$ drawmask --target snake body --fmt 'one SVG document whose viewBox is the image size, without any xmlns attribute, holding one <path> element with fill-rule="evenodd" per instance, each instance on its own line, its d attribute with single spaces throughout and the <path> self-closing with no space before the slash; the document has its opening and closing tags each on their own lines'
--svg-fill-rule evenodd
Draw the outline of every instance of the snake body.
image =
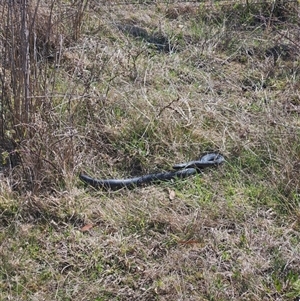
<svg viewBox="0 0 300 301">
<path fill-rule="evenodd" d="M 92 178 L 88 175 L 80 174 L 79 177 L 83 182 L 97 188 L 117 190 L 125 187 L 131 189 L 138 186 L 142 186 L 147 184 L 164 181 L 169 181 L 174 179 L 183 178 L 193 175 L 200 172 L 205 168 L 218 165 L 224 162 L 225 160 L 223 156 L 219 154 L 215 153 L 210 153 L 203 156 L 198 160 L 188 162 L 174 165 L 173 167 L 174 171 L 156 173 L 144 175 L 137 177 L 125 179 L 98 179 Z"/>
</svg>

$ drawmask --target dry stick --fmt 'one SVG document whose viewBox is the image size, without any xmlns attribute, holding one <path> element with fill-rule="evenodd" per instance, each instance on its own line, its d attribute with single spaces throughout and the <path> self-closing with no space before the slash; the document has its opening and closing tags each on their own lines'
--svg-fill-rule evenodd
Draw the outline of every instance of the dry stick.
<svg viewBox="0 0 300 301">
<path fill-rule="evenodd" d="M 30 115 L 29 111 L 30 107 L 29 100 L 30 102 L 30 93 L 29 89 L 30 85 L 30 67 L 29 44 L 29 33 L 27 21 L 28 16 L 27 11 L 27 0 L 23 0 L 22 2 L 22 6 L 21 27 L 21 43 L 22 47 L 21 47 L 23 71 L 24 89 L 24 101 L 23 105 L 24 109 L 24 112 L 22 112 L 24 117 L 23 122 L 28 123 L 29 121 Z"/>
<path fill-rule="evenodd" d="M 293 44 L 298 47 L 300 47 L 300 44 L 296 42 L 288 36 L 288 32 L 282 33 L 278 30 L 274 31 L 276 32 L 276 34 L 280 35 L 282 39 L 286 39 L 288 40 Z"/>
<path fill-rule="evenodd" d="M 178 96 L 178 98 L 173 100 L 165 106 L 162 108 L 160 110 L 156 117 L 157 118 L 162 114 L 164 110 L 168 108 L 172 109 L 171 105 L 176 102 L 179 101 L 180 98 Z"/>
<path fill-rule="evenodd" d="M 11 73 L 11 83 L 13 94 L 14 100 L 13 104 L 13 108 L 11 108 L 13 123 L 14 124 L 16 124 L 16 120 L 20 121 L 19 111 L 18 109 L 20 105 L 20 97 L 18 92 L 19 90 L 19 85 L 17 85 L 17 81 L 16 79 L 17 77 L 16 72 L 17 74 L 16 57 L 16 43 L 17 45 L 16 37 L 15 28 L 14 26 L 16 22 L 15 21 L 18 17 L 17 13 L 16 12 L 16 8 L 14 2 L 9 1 L 8 6 L 7 22 L 7 26 L 9 29 L 11 36 L 11 47 L 6 46 L 6 52 L 10 51 L 9 61 L 10 65 Z M 6 39 L 7 40 L 9 39 L 9 35 L 7 32 Z M 10 106 L 12 102 L 8 101 L 8 105 Z"/>
</svg>

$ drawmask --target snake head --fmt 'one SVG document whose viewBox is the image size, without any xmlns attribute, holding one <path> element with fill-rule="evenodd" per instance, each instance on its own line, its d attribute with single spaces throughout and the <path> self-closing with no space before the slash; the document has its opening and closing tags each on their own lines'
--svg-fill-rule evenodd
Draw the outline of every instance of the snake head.
<svg viewBox="0 0 300 301">
<path fill-rule="evenodd" d="M 218 165 L 223 164 L 221 163 L 225 162 L 225 158 L 220 154 L 214 153 L 208 153 L 201 157 L 199 160 L 191 161 L 185 163 L 177 164 L 172 167 L 175 169 L 184 169 L 189 168 L 204 169 L 204 168 Z"/>
</svg>

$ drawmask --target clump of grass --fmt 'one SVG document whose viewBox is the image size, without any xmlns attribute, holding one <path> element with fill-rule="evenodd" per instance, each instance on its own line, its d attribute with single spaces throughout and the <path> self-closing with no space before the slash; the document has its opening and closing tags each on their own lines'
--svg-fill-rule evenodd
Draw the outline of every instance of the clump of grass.
<svg viewBox="0 0 300 301">
<path fill-rule="evenodd" d="M 37 1 L 28 4 L 24 2 L 1 3 L 2 24 L 1 22 L 3 62 L 1 68 L 2 83 L 1 88 L 1 123 L 2 165 L 14 168 L 11 174 L 13 186 L 19 190 L 28 189 L 35 193 L 53 185 L 54 181 L 58 186 L 63 183 L 64 174 L 71 166 L 73 147 L 70 139 L 66 151 L 62 152 L 61 143 L 73 136 L 70 123 L 62 125 L 68 118 L 63 116 L 68 111 L 64 109 L 64 114 L 53 114 L 56 106 L 54 86 L 58 79 L 59 72 L 52 68 L 59 64 L 64 46 L 71 44 L 79 38 L 82 19 L 86 5 L 82 4 L 75 4 L 69 8 L 74 12 L 66 16 L 64 10 L 53 2 L 47 4 Z M 65 28 L 72 30 L 74 36 L 69 36 Z M 71 119 L 70 104 L 69 102 L 69 120 Z M 53 121 L 58 117 L 60 121 Z M 65 26 L 69 21 L 69 27 Z"/>
</svg>

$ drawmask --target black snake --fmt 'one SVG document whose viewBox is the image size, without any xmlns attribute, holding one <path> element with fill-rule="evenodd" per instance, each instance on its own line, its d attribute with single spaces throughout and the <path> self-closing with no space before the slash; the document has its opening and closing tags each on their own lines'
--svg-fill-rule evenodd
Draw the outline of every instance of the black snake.
<svg viewBox="0 0 300 301">
<path fill-rule="evenodd" d="M 219 154 L 215 153 L 208 153 L 197 160 L 179 164 L 173 166 L 174 171 L 156 173 L 144 175 L 137 177 L 125 179 L 95 179 L 88 176 L 89 175 L 80 174 L 79 177 L 82 181 L 96 188 L 99 188 L 117 190 L 125 187 L 128 188 L 132 188 L 155 182 L 168 181 L 174 179 L 180 178 L 184 178 L 195 174 L 201 172 L 205 168 L 218 165 L 224 162 L 225 160 L 223 156 Z"/>
</svg>

